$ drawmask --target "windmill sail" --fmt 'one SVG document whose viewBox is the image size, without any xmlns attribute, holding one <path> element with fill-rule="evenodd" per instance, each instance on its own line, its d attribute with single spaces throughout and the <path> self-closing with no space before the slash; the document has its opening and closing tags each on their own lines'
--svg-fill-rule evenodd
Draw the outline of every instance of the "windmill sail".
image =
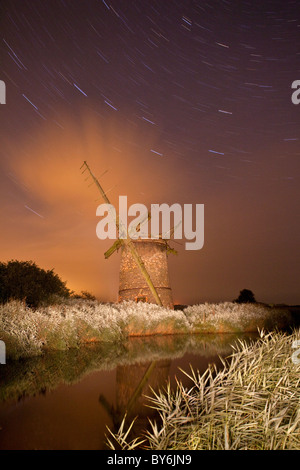
<svg viewBox="0 0 300 470">
<path fill-rule="evenodd" d="M 106 258 L 110 256 L 119 248 L 123 245 L 128 247 L 132 256 L 136 263 L 142 275 L 146 281 L 149 288 L 156 302 L 160 306 L 164 305 L 163 304 L 158 293 L 146 268 L 144 263 L 127 231 L 127 239 L 122 239 L 118 238 L 111 248 L 106 252 Z M 92 178 L 102 197 L 106 204 L 111 204 L 108 197 L 106 193 L 97 179 L 92 172 L 86 161 L 82 164 L 81 169 L 83 169 L 83 173 L 87 170 Z M 117 214 L 114 221 L 118 232 L 119 235 L 121 230 L 119 217 Z"/>
</svg>

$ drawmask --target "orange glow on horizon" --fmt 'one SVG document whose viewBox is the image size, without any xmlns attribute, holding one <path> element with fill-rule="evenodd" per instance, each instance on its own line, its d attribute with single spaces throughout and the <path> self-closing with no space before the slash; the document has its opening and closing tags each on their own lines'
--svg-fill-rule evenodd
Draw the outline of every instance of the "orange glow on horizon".
<svg viewBox="0 0 300 470">
<path fill-rule="evenodd" d="M 86 181 L 87 173 L 81 174 L 80 167 L 86 159 L 96 177 L 109 170 L 101 181 L 106 191 L 115 188 L 108 194 L 113 204 L 117 203 L 119 194 L 125 194 L 134 202 L 149 202 L 154 192 L 157 198 L 160 194 L 155 173 L 155 157 L 147 168 L 139 166 L 133 147 L 139 147 L 139 140 L 144 142 L 145 136 L 138 136 L 130 129 L 120 131 L 114 127 L 113 122 L 103 126 L 97 116 L 84 112 L 79 123 L 66 116 L 63 130 L 54 124 L 45 124 L 43 131 L 30 140 L 6 144 L 12 157 L 9 164 L 11 174 L 20 192 L 18 201 L 8 201 L 1 210 L 6 222 L 3 235 L 5 241 L 0 248 L 1 258 L 4 262 L 10 259 L 32 260 L 45 269 L 54 269 L 71 290 L 78 292 L 85 289 L 104 301 L 117 300 L 118 288 L 119 257 L 117 253 L 109 260 L 104 260 L 104 253 L 113 241 L 100 241 L 96 236 L 96 207 L 103 202 L 95 186 L 89 187 L 91 180 Z M 167 187 L 161 184 L 161 198 Z M 152 140 L 156 138 L 152 131 Z M 149 147 L 153 143 L 150 138 Z"/>
<path fill-rule="evenodd" d="M 12 259 L 31 260 L 44 269 L 53 269 L 70 288 L 78 293 L 84 289 L 104 301 L 118 301 L 119 253 L 105 261 L 104 252 L 113 244 L 112 240 L 100 241 L 96 235 L 96 207 L 103 202 L 95 186 L 90 187 L 79 169 L 86 159 L 96 177 L 109 170 L 100 181 L 117 209 L 119 194 L 128 196 L 128 204 L 142 203 L 149 207 L 152 203 L 205 203 L 205 234 L 204 248 L 196 252 L 185 251 L 182 245 L 173 245 L 180 255 L 169 257 L 170 282 L 176 303 L 183 304 L 210 301 L 229 301 L 236 297 L 242 288 L 250 288 L 258 300 L 275 303 L 274 296 L 278 295 L 278 302 L 284 302 L 280 289 L 284 284 L 282 266 L 289 265 L 291 278 L 296 279 L 297 268 L 291 246 L 271 246 L 274 231 L 279 233 L 293 217 L 293 206 L 283 212 L 280 192 L 267 192 L 263 177 L 245 189 L 243 178 L 232 179 L 232 184 L 227 185 L 220 180 L 217 191 L 210 168 L 191 166 L 189 161 L 167 152 L 157 155 L 150 150 L 159 147 L 160 136 L 155 128 L 146 123 L 143 133 L 127 121 L 121 128 L 114 120 L 107 122 L 94 112 L 83 110 L 80 115 L 61 117 L 62 128 L 53 121 L 47 121 L 41 131 L 13 142 L 4 138 L 2 144 L 7 159 L 5 163 L 7 174 L 4 186 L 0 188 L 3 203 L 0 210 L 2 242 L 0 246 L 0 260 L 5 261 Z M 297 299 L 298 289 L 287 285 L 282 288 L 293 298 Z M 259 172 L 270 175 L 269 167 L 261 162 Z M 290 188 L 290 200 L 297 199 Z M 272 147 L 263 151 L 272 154 Z M 297 243 L 296 234 L 292 242 Z"/>
</svg>

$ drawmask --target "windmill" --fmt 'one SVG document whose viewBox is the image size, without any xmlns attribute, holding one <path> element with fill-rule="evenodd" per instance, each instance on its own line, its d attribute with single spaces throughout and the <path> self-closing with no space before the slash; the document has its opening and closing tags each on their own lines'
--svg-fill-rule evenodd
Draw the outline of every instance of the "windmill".
<svg viewBox="0 0 300 470">
<path fill-rule="evenodd" d="M 120 238 L 120 232 L 124 230 L 118 215 L 115 216 L 115 223 L 118 237 L 111 247 L 103 254 L 107 260 L 115 251 L 121 250 L 120 278 L 119 287 L 119 301 L 128 300 L 133 300 L 153 303 L 170 308 L 174 308 L 169 280 L 167 260 L 167 254 L 177 252 L 170 247 L 166 239 L 160 233 L 159 238 L 141 238 L 133 239 L 126 229 L 126 238 Z M 100 193 L 103 200 L 106 204 L 111 204 L 109 198 L 96 177 L 95 177 L 86 161 L 84 161 L 81 167 L 83 173 L 87 171 L 92 180 L 92 184 L 95 184 Z M 171 237 L 172 233 L 170 233 L 169 238 Z"/>
</svg>

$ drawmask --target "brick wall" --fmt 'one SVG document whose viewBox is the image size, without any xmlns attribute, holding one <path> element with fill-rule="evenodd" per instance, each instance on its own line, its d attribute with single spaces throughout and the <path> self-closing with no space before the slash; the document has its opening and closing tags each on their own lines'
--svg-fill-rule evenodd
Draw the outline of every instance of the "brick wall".
<svg viewBox="0 0 300 470">
<path fill-rule="evenodd" d="M 166 244 L 163 240 L 139 240 L 134 241 L 136 249 L 141 257 L 162 302 L 165 307 L 173 308 L 172 292 L 170 287 L 168 271 Z M 134 300 L 145 301 L 151 303 L 156 303 L 156 302 L 139 267 L 133 258 L 128 247 L 123 246 L 122 250 L 119 281 L 119 301 L 126 300 Z"/>
</svg>

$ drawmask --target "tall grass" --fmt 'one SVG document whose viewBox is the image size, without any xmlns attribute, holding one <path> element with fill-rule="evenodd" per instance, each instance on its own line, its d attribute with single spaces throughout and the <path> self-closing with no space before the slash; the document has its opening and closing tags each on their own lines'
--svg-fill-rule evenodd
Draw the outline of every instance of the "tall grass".
<svg viewBox="0 0 300 470">
<path fill-rule="evenodd" d="M 286 308 L 272 308 L 267 305 L 258 303 L 253 304 L 249 303 L 241 304 L 233 302 L 226 302 L 218 304 L 208 304 L 208 303 L 191 306 L 184 309 L 184 313 L 194 333 L 213 332 L 234 332 L 257 331 L 257 329 L 266 329 L 270 330 L 276 328 L 278 329 L 286 327 L 291 321 L 291 312 Z"/>
<path fill-rule="evenodd" d="M 223 332 L 228 333 L 256 331 L 258 327 L 270 328 L 286 326 L 291 320 L 290 312 L 280 309 L 274 309 L 257 304 L 236 304 L 232 303 L 214 304 L 206 304 L 189 307 L 182 311 L 166 309 L 153 304 L 129 302 L 125 302 L 118 304 L 105 304 L 92 300 L 71 299 L 63 303 L 32 310 L 20 301 L 12 301 L 4 305 L 0 305 L 0 339 L 5 340 L 7 356 L 14 359 L 42 354 L 46 350 L 64 350 L 77 347 L 84 343 L 93 342 L 118 342 L 129 336 L 136 336 L 197 333 L 209 333 Z"/>
<path fill-rule="evenodd" d="M 153 394 L 149 399 L 149 406 L 155 408 L 159 414 L 159 424 L 155 421 L 151 422 L 151 430 L 131 442 L 126 433 L 126 447 L 124 437 L 126 429 L 123 422 L 119 432 L 109 437 L 108 442 L 110 448 L 115 448 L 116 443 L 123 449 L 133 449 L 138 445 L 153 450 L 279 450 L 287 449 L 300 450 L 300 398 L 299 394 L 300 376 L 300 365 L 292 362 L 292 342 L 300 338 L 299 329 L 289 336 L 279 332 L 261 333 L 260 339 L 254 343 L 239 342 L 230 358 L 223 362 L 224 367 L 217 371 L 213 365 L 202 375 L 192 370 L 186 374 L 190 377 L 192 386 L 188 390 L 179 382 L 174 393 L 170 388 Z"/>
</svg>

